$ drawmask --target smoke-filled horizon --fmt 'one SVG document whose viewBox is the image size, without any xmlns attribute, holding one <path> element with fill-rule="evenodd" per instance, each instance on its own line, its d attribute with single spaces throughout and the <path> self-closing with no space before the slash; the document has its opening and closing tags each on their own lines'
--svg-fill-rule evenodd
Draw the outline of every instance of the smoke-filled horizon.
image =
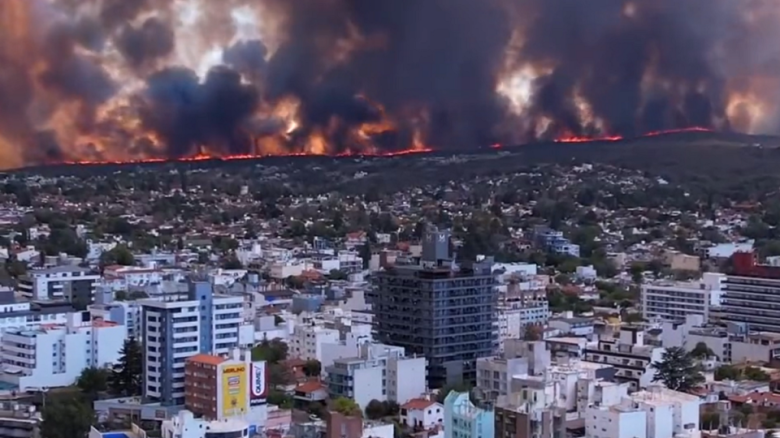
<svg viewBox="0 0 780 438">
<path fill-rule="evenodd" d="M 601 0 L 593 2 L 558 0 L 6 0 L 0 3 L 0 167 L 65 161 L 187 157 L 197 155 L 225 155 L 377 153 L 407 150 L 456 149 L 561 138 L 615 135 L 630 136 L 659 130 L 698 127 L 754 133 L 780 133 L 780 47 L 773 43 L 780 37 L 780 4 L 773 0 L 633 0 Z"/>
</svg>

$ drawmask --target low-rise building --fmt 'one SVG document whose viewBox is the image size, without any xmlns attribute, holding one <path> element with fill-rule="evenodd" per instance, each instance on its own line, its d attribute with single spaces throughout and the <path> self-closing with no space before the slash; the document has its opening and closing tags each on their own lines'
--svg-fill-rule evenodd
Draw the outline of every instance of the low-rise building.
<svg viewBox="0 0 780 438">
<path fill-rule="evenodd" d="M 208 420 L 195 417 L 191 411 L 183 410 L 176 416 L 168 420 L 163 421 L 161 425 L 161 430 L 162 436 L 168 438 L 172 437 L 191 438 L 248 438 L 258 432 L 256 428 L 251 428 L 248 422 L 240 418 L 228 418 L 221 420 Z"/>
<path fill-rule="evenodd" d="M 58 266 L 51 268 L 32 270 L 18 280 L 18 289 L 22 296 L 32 300 L 47 300 L 68 299 L 72 302 L 80 304 L 83 308 L 92 303 L 96 287 L 101 276 L 89 269 L 76 266 Z"/>
<path fill-rule="evenodd" d="M 506 287 L 506 291 L 501 290 L 505 286 L 499 287 L 499 298 L 497 308 L 499 331 L 499 350 L 503 352 L 505 340 L 523 337 L 526 328 L 530 325 L 542 325 L 546 323 L 550 316 L 549 303 L 543 290 L 535 290 L 531 291 L 519 289 L 517 284 L 510 283 Z"/>
<path fill-rule="evenodd" d="M 495 416 L 492 410 L 481 409 L 472 403 L 468 392 L 461 393 L 453 391 L 445 397 L 444 403 L 444 429 L 446 438 L 485 438 L 494 437 L 495 424 Z"/>
<path fill-rule="evenodd" d="M 688 282 L 660 282 L 641 285 L 641 298 L 643 319 L 650 320 L 683 319 L 688 315 L 703 315 L 705 323 L 709 321 L 712 310 L 720 306 L 723 293 L 723 283 L 725 276 L 719 273 L 705 273 L 700 281 Z"/>
<path fill-rule="evenodd" d="M 94 304 L 88 307 L 88 311 L 91 313 L 93 319 L 101 319 L 114 322 L 123 325 L 127 327 L 128 336 L 140 340 L 141 316 L 141 305 L 136 301 L 128 301 L 126 302 L 115 302 L 108 304 Z"/>
<path fill-rule="evenodd" d="M 444 417 L 444 405 L 429 399 L 417 398 L 419 399 L 413 399 L 405 403 L 400 406 L 400 416 L 402 425 L 418 429 L 428 430 L 443 425 Z"/>
<path fill-rule="evenodd" d="M 6 402 L 0 402 L 0 436 L 4 437 L 19 438 L 38 438 L 40 435 L 40 425 L 42 421 L 41 413 L 31 404 L 26 404 L 14 401 L 8 401 Z"/>
<path fill-rule="evenodd" d="M 567 334 L 577 336 L 590 336 L 594 334 L 595 322 L 593 318 L 582 317 L 574 316 L 572 312 L 564 312 L 562 316 L 550 319 L 548 325 L 549 327 L 557 330 L 562 334 Z"/>
<path fill-rule="evenodd" d="M 360 356 L 352 358 L 341 358 L 334 360 L 333 365 L 325 368 L 326 376 L 326 384 L 332 397 L 340 396 L 353 399 L 363 409 L 373 400 L 391 400 L 401 404 L 426 392 L 426 370 L 427 362 L 424 357 L 406 357 L 403 348 L 381 344 L 366 344 L 361 346 Z"/>
<path fill-rule="evenodd" d="M 476 391 L 482 401 L 489 403 L 495 403 L 500 396 L 506 395 L 510 392 L 511 384 L 513 377 L 519 375 L 538 375 L 550 366 L 550 354 L 545 347 L 544 340 L 535 342 L 523 342 L 520 350 L 515 352 L 517 357 L 510 356 L 482 358 L 477 360 L 477 372 Z"/>
<path fill-rule="evenodd" d="M 780 358 L 780 334 L 773 332 L 748 332 L 746 327 L 738 325 L 730 325 L 726 327 L 705 325 L 700 315 L 689 315 L 684 322 L 665 321 L 662 327 L 662 344 L 664 348 L 680 347 L 692 352 L 700 343 L 706 345 L 715 357 L 726 363 L 759 362 L 768 363 Z"/>
<path fill-rule="evenodd" d="M 610 406 L 592 406 L 588 408 L 585 418 L 586 437 L 591 438 L 654 438 L 685 437 L 696 438 L 702 435 L 699 428 L 700 408 L 700 397 L 667 389 L 654 384 L 646 391 L 636 392 L 624 398 L 619 404 Z"/>
<path fill-rule="evenodd" d="M 644 333 L 642 327 L 624 326 L 620 328 L 618 338 L 605 337 L 599 340 L 596 348 L 585 349 L 585 361 L 613 366 L 616 370 L 615 381 L 630 383 L 632 389 L 636 390 L 648 387 L 652 382 L 655 375 L 655 369 L 652 364 L 661 361 L 664 348 L 644 344 Z"/>
<path fill-rule="evenodd" d="M 76 312 L 76 309 L 70 304 L 60 301 L 42 301 L 38 302 L 22 301 L 18 300 L 11 289 L 0 290 L 0 332 L 10 328 L 18 329 L 23 328 L 36 328 L 43 324 L 65 324 L 68 320 L 70 314 Z"/>
<path fill-rule="evenodd" d="M 395 429 L 393 424 L 377 421 L 364 420 L 361 416 L 346 416 L 337 412 L 330 412 L 324 433 L 320 435 L 326 438 L 393 438 Z"/>
</svg>

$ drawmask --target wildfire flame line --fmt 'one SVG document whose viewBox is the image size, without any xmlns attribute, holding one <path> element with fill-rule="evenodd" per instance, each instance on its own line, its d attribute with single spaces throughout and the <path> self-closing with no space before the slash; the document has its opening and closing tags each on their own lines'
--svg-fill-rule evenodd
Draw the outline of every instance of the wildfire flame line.
<svg viewBox="0 0 780 438">
<path fill-rule="evenodd" d="M 356 157 L 394 157 L 423 154 L 437 152 L 437 150 L 428 147 L 400 151 L 371 153 L 350 153 L 328 154 L 295 153 L 281 154 L 247 155 L 248 154 L 223 156 L 204 154 L 200 154 L 189 157 L 184 157 L 171 159 L 161 158 L 152 158 L 122 161 L 100 160 L 90 160 L 68 161 L 60 164 L 71 165 L 125 165 L 176 162 L 231 161 L 251 160 L 274 157 L 331 157 L 335 158 Z M 628 139 L 622 136 L 611 136 L 589 137 L 566 136 L 552 140 L 556 143 L 580 143 L 603 142 L 616 142 Z M 715 132 L 711 129 L 700 127 L 692 127 L 680 129 L 657 131 L 644 134 L 635 138 L 645 138 L 676 134 L 700 132 L 704 133 Z M 504 149 L 506 145 L 492 144 L 490 149 Z"/>
</svg>

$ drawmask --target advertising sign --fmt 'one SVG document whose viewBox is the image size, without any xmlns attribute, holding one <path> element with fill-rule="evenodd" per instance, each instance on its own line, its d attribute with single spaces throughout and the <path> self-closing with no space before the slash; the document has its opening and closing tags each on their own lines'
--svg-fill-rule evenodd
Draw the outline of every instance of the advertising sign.
<svg viewBox="0 0 780 438">
<path fill-rule="evenodd" d="M 246 365 L 230 365 L 223 368 L 222 379 L 222 392 L 221 396 L 222 404 L 222 415 L 226 417 L 241 415 L 247 412 L 247 406 L 248 378 Z"/>
<path fill-rule="evenodd" d="M 264 361 L 252 362 L 250 390 L 250 405 L 253 406 L 261 405 L 266 403 L 267 389 L 267 377 L 266 362 Z"/>
</svg>

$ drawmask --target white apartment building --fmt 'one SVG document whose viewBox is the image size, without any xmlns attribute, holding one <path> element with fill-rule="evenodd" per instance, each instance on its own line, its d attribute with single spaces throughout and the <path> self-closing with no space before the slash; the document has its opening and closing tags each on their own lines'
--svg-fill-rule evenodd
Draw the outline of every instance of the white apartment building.
<svg viewBox="0 0 780 438">
<path fill-rule="evenodd" d="M 535 291 L 526 291 L 518 289 L 516 285 L 509 285 L 507 292 L 502 292 L 499 286 L 499 302 L 496 310 L 498 318 L 499 334 L 499 350 L 504 351 L 504 344 L 507 339 L 517 339 L 523 336 L 528 325 L 544 325 L 550 317 L 549 303 L 543 290 Z"/>
<path fill-rule="evenodd" d="M 505 396 L 510 392 L 511 384 L 513 377 L 519 375 L 538 375 L 550 366 L 551 358 L 544 341 L 522 343 L 522 349 L 517 352 L 518 357 L 496 357 L 478 358 L 476 364 L 476 389 L 482 401 L 494 402 L 501 396 Z"/>
<path fill-rule="evenodd" d="M 701 315 L 689 315 L 683 324 L 668 321 L 663 323 L 661 340 L 664 348 L 681 347 L 689 351 L 693 350 L 699 343 L 705 344 L 719 360 L 727 363 L 760 362 L 770 362 L 780 357 L 780 334 L 771 332 L 756 332 L 730 331 L 726 328 L 715 326 L 705 326 Z"/>
<path fill-rule="evenodd" d="M 705 323 L 709 320 L 712 309 L 720 305 L 725 278 L 724 274 L 707 272 L 703 275 L 701 281 L 687 282 L 664 282 L 649 284 L 643 284 L 641 288 L 641 300 L 643 317 L 648 321 L 658 319 L 662 320 L 675 319 L 683 320 L 687 315 L 703 315 Z"/>
<path fill-rule="evenodd" d="M 212 421 L 196 418 L 192 412 L 186 410 L 182 410 L 174 417 L 169 420 L 162 421 L 161 430 L 162 438 L 248 438 L 254 435 L 258 431 L 245 420 L 240 418 L 230 418 Z"/>
<path fill-rule="evenodd" d="M 88 299 L 86 305 L 90 303 L 98 282 L 101 278 L 99 274 L 95 273 L 88 269 L 74 266 L 59 266 L 56 267 L 29 271 L 26 276 L 19 279 L 18 290 L 25 298 L 36 300 L 62 299 L 70 295 L 74 298 Z"/>
<path fill-rule="evenodd" d="M 0 375 L 5 382 L 17 385 L 20 391 L 33 387 L 59 387 L 72 385 L 85 368 L 111 366 L 119 359 L 121 349 L 127 336 L 126 327 L 116 323 L 99 319 L 91 320 L 88 313 L 71 313 L 66 324 L 48 324 L 33 328 L 7 329 L 2 337 L 0 352 L 3 371 Z"/>
<path fill-rule="evenodd" d="M 355 314 L 351 312 L 346 312 L 341 308 L 332 308 L 316 313 L 305 312 L 287 319 L 288 324 L 291 328 L 287 339 L 289 356 L 305 360 L 318 360 L 325 367 L 332 365 L 334 360 L 340 358 L 352 358 L 360 355 L 360 345 L 373 342 L 372 328 L 370 324 L 355 319 Z"/>
<path fill-rule="evenodd" d="M 655 369 L 652 364 L 661 360 L 664 348 L 644 344 L 644 333 L 640 327 L 625 326 L 620 329 L 618 338 L 604 338 L 599 340 L 596 349 L 589 348 L 584 351 L 584 360 L 590 362 L 613 366 L 616 370 L 615 379 L 620 382 L 628 382 L 634 390 L 646 388 L 651 385 L 655 374 Z"/>
<path fill-rule="evenodd" d="M 611 377 L 612 367 L 584 362 L 574 361 L 568 365 L 549 367 L 537 375 L 518 375 L 513 377 L 511 390 L 508 394 L 500 396 L 495 404 L 497 435 L 514 434 L 516 430 L 527 430 L 527 435 L 543 438 L 552 438 L 561 434 L 565 435 L 566 425 L 574 421 L 583 421 L 588 406 L 612 405 L 617 403 L 628 394 L 629 384 L 619 384 L 602 380 Z"/>
<path fill-rule="evenodd" d="M 301 321 L 295 323 L 289 338 L 288 347 L 288 356 L 305 360 L 318 360 L 322 361 L 324 354 L 324 345 L 327 344 L 335 345 L 340 343 L 340 333 L 338 329 L 330 328 L 326 328 L 316 322 L 313 316 L 302 316 Z"/>
<path fill-rule="evenodd" d="M 424 357 L 406 357 L 403 348 L 382 344 L 366 344 L 361 346 L 360 356 L 352 358 L 341 358 L 334 361 L 333 365 L 325 368 L 327 385 L 331 397 L 341 396 L 353 399 L 363 409 L 374 399 L 381 401 L 390 400 L 402 404 L 425 393 L 427 389 L 426 373 L 427 361 Z"/>
<path fill-rule="evenodd" d="M 321 350 L 321 355 L 318 359 L 321 363 L 323 367 L 332 365 L 335 359 L 355 357 L 360 355 L 360 349 L 362 345 L 373 343 L 372 326 L 368 324 L 353 324 L 340 335 L 343 338 L 334 343 L 328 342 L 323 342 Z"/>
<path fill-rule="evenodd" d="M 34 328 L 44 324 L 62 324 L 66 323 L 68 319 L 68 315 L 74 312 L 74 308 L 70 305 L 53 302 L 46 302 L 32 303 L 28 301 L 17 301 L 14 295 L 14 291 L 10 289 L 0 290 L 0 332 L 10 328 Z"/>
<path fill-rule="evenodd" d="M 654 384 L 646 391 L 636 392 L 626 397 L 617 405 L 590 406 L 585 416 L 586 438 L 662 438 L 677 437 L 698 438 L 702 435 L 699 426 L 701 400 L 696 396 L 671 390 Z"/>
<path fill-rule="evenodd" d="M 309 266 L 305 260 L 294 259 L 292 260 L 278 261 L 271 264 L 269 271 L 269 276 L 274 279 L 285 279 L 291 276 L 300 276 Z"/>
<path fill-rule="evenodd" d="M 113 291 L 126 291 L 130 287 L 141 287 L 163 283 L 164 272 L 160 269 L 132 266 L 127 266 L 113 265 L 105 268 L 103 272 L 103 279 L 101 284 Z"/>
<path fill-rule="evenodd" d="M 338 254 L 338 269 L 347 273 L 355 273 L 363 271 L 363 260 L 356 251 L 340 251 Z"/>
<path fill-rule="evenodd" d="M 212 285 L 207 282 L 192 282 L 189 286 L 189 300 L 179 301 L 141 300 L 141 330 L 146 361 L 143 386 L 144 396 L 166 403 L 183 404 L 184 394 L 184 375 L 185 359 L 198 353 L 222 355 L 228 354 L 233 348 L 248 347 L 254 345 L 254 326 L 245 322 L 242 313 L 244 302 L 243 296 L 231 296 L 214 294 Z"/>
</svg>

